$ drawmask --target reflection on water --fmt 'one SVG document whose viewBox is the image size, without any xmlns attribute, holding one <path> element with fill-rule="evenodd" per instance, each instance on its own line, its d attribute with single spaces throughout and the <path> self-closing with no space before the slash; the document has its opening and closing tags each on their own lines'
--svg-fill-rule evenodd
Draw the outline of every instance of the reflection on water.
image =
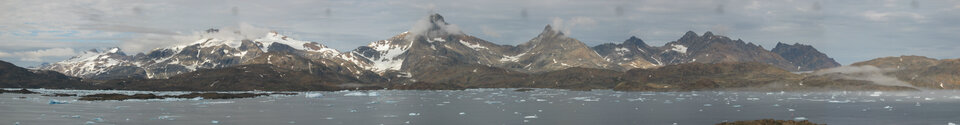
<svg viewBox="0 0 960 125">
<path fill-rule="evenodd" d="M 827 92 L 809 93 L 787 92 L 621 92 L 605 90 L 593 91 L 576 91 L 541 89 L 525 92 L 516 92 L 511 89 L 472 89 L 464 91 L 396 91 L 390 90 L 355 92 L 306 92 L 293 96 L 278 95 L 244 99 L 214 100 L 181 99 L 159 100 L 101 101 L 76 101 L 77 97 L 48 97 L 38 95 L 0 94 L 0 124 L 232 124 L 446 124 L 646 124 L 713 124 L 726 121 L 753 120 L 767 118 L 791 120 L 809 120 L 817 123 L 838 124 L 937 124 L 960 123 L 960 92 L 953 91 L 899 92 Z M 35 90 L 43 93 L 66 92 L 88 94 L 102 91 L 50 90 Z M 135 91 L 122 91 L 130 93 L 144 93 Z M 66 103 L 62 104 L 51 104 L 51 102 Z"/>
</svg>

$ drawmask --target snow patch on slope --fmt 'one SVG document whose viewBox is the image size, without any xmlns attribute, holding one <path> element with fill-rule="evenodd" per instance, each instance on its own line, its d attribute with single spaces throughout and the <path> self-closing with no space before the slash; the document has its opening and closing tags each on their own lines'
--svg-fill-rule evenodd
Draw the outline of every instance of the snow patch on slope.
<svg viewBox="0 0 960 125">
<path fill-rule="evenodd" d="M 505 56 L 499 60 L 502 62 L 518 62 L 520 57 L 524 56 L 527 53 L 523 53 L 521 54 L 520 54 L 512 56 Z"/>
<path fill-rule="evenodd" d="M 490 49 L 486 47 L 479 44 L 470 43 L 462 40 L 459 40 L 460 43 L 466 46 L 475 50 L 479 50 L 478 51 L 482 49 Z"/>
<path fill-rule="evenodd" d="M 670 49 L 673 51 L 675 51 L 681 53 L 686 53 L 687 51 L 687 47 L 686 47 L 683 45 L 675 44 L 671 46 L 674 47 Z"/>
<path fill-rule="evenodd" d="M 396 45 L 390 44 L 394 41 L 382 40 L 369 44 L 368 47 L 372 48 L 378 52 L 379 52 L 380 56 L 375 58 L 373 57 L 364 57 L 372 61 L 372 66 L 364 67 L 375 72 L 382 73 L 389 70 L 400 70 L 403 64 L 404 60 L 403 58 L 397 58 L 401 55 L 407 52 L 407 50 L 411 47 L 414 42 L 410 42 L 410 44 L 406 45 Z"/>
</svg>

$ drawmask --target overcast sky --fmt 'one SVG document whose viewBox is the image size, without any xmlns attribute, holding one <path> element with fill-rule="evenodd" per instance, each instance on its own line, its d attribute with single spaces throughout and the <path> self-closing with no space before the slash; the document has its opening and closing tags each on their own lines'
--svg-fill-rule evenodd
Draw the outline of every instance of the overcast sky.
<svg viewBox="0 0 960 125">
<path fill-rule="evenodd" d="M 129 55 L 185 41 L 174 38 L 213 28 L 236 27 L 241 24 L 278 31 L 293 38 L 318 42 L 342 51 L 348 51 L 376 40 L 385 39 L 408 30 L 418 20 L 434 12 L 443 15 L 448 23 L 455 24 L 466 33 L 496 43 L 514 45 L 533 39 L 548 23 L 591 46 L 611 42 L 619 43 L 631 36 L 637 36 L 651 45 L 659 46 L 679 38 L 687 31 L 694 31 L 700 34 L 707 31 L 758 44 L 769 50 L 778 42 L 810 44 L 845 65 L 880 57 L 906 55 L 919 55 L 937 58 L 959 58 L 960 52 L 960 0 L 699 0 L 620 0 L 614 1 L 592 0 L 422 0 L 410 1 L 388 0 L 302 1 L 272 0 L 174 0 L 76 1 L 54 0 L 0 0 L 0 59 L 22 66 L 36 66 L 43 62 L 56 62 L 93 48 L 120 47 Z"/>
</svg>

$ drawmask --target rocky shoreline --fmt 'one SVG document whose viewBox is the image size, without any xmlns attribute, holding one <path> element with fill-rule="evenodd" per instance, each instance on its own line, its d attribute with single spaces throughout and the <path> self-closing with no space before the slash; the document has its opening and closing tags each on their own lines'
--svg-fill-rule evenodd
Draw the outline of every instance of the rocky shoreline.
<svg viewBox="0 0 960 125">
<path fill-rule="evenodd" d="M 217 93 L 193 93 L 177 95 L 160 95 L 160 96 L 153 94 L 139 94 L 129 95 L 112 93 L 106 94 L 98 94 L 81 96 L 78 100 L 91 101 L 95 101 L 116 100 L 121 101 L 131 99 L 161 99 L 172 98 L 191 99 L 195 98 L 204 99 L 227 99 L 246 98 L 250 98 L 262 96 L 275 95 L 295 95 L 298 93 Z"/>
</svg>

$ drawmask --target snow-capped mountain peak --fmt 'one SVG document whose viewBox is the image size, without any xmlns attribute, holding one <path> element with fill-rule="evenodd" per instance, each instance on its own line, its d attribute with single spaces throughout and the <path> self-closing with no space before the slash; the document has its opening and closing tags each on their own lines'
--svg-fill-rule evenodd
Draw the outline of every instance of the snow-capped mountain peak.
<svg viewBox="0 0 960 125">
<path fill-rule="evenodd" d="M 195 34 L 194 41 L 170 47 L 161 47 L 145 54 L 134 56 L 127 56 L 118 48 L 112 48 L 101 51 L 96 50 L 84 52 L 76 57 L 47 66 L 41 69 L 54 70 L 72 76 L 87 78 L 103 78 L 104 74 L 119 74 L 118 70 L 123 73 L 135 73 L 147 78 L 165 78 L 182 73 L 191 72 L 200 69 L 218 68 L 249 63 L 255 64 L 277 62 L 269 60 L 258 60 L 257 57 L 273 51 L 281 52 L 272 55 L 283 54 L 288 54 L 312 59 L 333 58 L 340 54 L 337 50 L 328 47 L 315 42 L 305 41 L 293 39 L 276 32 L 271 32 L 254 35 L 246 35 L 239 32 L 231 32 L 212 29 L 204 33 Z M 259 36 L 257 37 L 246 37 L 248 36 Z"/>
<path fill-rule="evenodd" d="M 67 75 L 74 76 L 90 76 L 102 74 L 113 69 L 110 67 L 129 66 L 133 65 L 130 61 L 131 58 L 123 53 L 120 48 L 114 47 L 102 50 L 93 49 L 81 53 L 81 54 L 66 60 L 41 67 L 39 68 L 42 70 L 50 70 L 59 71 Z"/>
<path fill-rule="evenodd" d="M 273 31 L 266 34 L 266 36 L 260 38 L 253 41 L 256 42 L 261 43 L 261 49 L 265 51 L 269 51 L 268 47 L 274 43 L 284 44 L 298 50 L 302 50 L 314 52 L 318 52 L 330 55 L 331 56 L 341 53 L 336 50 L 320 44 L 316 42 L 306 41 L 297 40 L 289 38 L 286 36 Z"/>
</svg>

